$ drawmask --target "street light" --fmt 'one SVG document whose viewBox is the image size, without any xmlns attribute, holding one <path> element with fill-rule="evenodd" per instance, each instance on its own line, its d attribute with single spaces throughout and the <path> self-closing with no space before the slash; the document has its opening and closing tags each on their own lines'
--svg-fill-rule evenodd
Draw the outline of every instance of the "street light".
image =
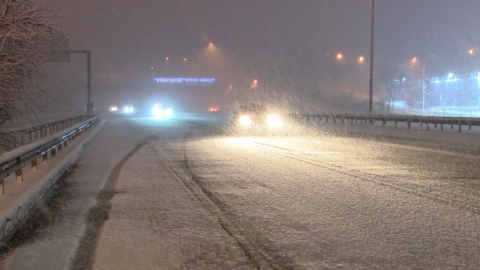
<svg viewBox="0 0 480 270">
<path fill-rule="evenodd" d="M 210 41 L 209 46 L 213 46 L 213 43 L 211 42 Z"/>
<path fill-rule="evenodd" d="M 358 61 L 359 63 L 363 63 L 364 61 L 364 57 L 363 56 L 359 56 Z"/>
<path fill-rule="evenodd" d="M 188 59 L 184 58 L 182 59 L 185 61 Z"/>
<path fill-rule="evenodd" d="M 165 57 L 165 60 L 168 61 L 169 59 L 169 57 Z"/>
<path fill-rule="evenodd" d="M 340 60 L 343 58 L 343 55 L 340 53 L 337 54 L 337 59 Z"/>
<path fill-rule="evenodd" d="M 469 52 L 470 55 L 473 55 L 474 54 L 474 50 L 472 49 L 470 49 Z"/>
<path fill-rule="evenodd" d="M 371 33 L 370 62 L 369 86 L 369 115 L 372 115 L 373 107 L 373 66 L 374 58 L 373 54 L 374 50 L 374 14 L 375 0 L 372 0 L 371 13 Z"/>
</svg>

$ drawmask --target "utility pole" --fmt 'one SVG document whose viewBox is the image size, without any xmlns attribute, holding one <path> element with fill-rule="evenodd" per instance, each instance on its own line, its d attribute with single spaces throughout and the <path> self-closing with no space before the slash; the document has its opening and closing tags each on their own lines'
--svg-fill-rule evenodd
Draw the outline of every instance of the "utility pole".
<svg viewBox="0 0 480 270">
<path fill-rule="evenodd" d="M 371 116 L 373 112 L 373 72 L 374 52 L 374 12 L 375 0 L 372 0 L 371 19 L 371 38 L 370 59 L 370 68 L 369 89 L 369 115 Z"/>
<path fill-rule="evenodd" d="M 422 82 L 422 112 L 424 115 L 425 111 L 425 87 L 426 89 L 425 80 L 425 71 L 426 65 L 426 61 L 424 58 L 423 65 Z"/>
</svg>

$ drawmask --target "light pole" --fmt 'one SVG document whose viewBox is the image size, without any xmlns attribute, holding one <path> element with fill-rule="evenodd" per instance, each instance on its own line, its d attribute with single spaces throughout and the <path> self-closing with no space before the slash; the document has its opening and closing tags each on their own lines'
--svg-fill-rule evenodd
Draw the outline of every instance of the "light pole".
<svg viewBox="0 0 480 270">
<path fill-rule="evenodd" d="M 374 48 L 374 14 L 375 0 L 372 0 L 371 15 L 371 38 L 370 59 L 370 67 L 369 88 L 369 115 L 372 115 L 373 107 L 373 70 L 374 54 L 373 56 Z"/>
<path fill-rule="evenodd" d="M 426 59 L 424 59 L 423 64 L 422 81 L 422 113 L 425 114 L 425 87 L 426 89 L 425 80 L 425 73 Z"/>
</svg>

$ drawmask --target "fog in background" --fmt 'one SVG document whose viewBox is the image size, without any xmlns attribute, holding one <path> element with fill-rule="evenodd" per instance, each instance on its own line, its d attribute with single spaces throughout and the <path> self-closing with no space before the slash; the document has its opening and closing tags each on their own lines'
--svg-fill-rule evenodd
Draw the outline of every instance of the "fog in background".
<svg viewBox="0 0 480 270">
<path fill-rule="evenodd" d="M 259 0 L 226 1 L 162 0 L 81 0 L 73 1 L 53 0 L 48 2 L 63 15 L 57 22 L 71 38 L 71 49 L 92 49 L 92 99 L 97 110 L 106 110 L 111 105 L 131 104 L 137 107 L 145 108 L 156 102 L 167 102 L 180 109 L 205 110 L 211 105 L 227 109 L 239 102 L 261 102 L 298 110 L 318 111 L 365 112 L 368 108 L 368 92 L 371 4 L 370 0 L 315 0 L 311 1 Z M 385 90 L 384 82 L 392 76 L 388 71 L 397 69 L 414 57 L 428 60 L 426 71 L 429 76 L 442 75 L 448 72 L 467 72 L 478 68 L 478 58 L 467 55 L 469 48 L 480 48 L 477 27 L 480 23 L 480 2 L 476 0 L 449 1 L 445 0 L 376 0 L 374 88 L 375 99 L 380 100 Z M 83 110 L 86 103 L 86 63 L 84 55 L 72 55 L 70 63 L 50 64 L 44 86 L 50 95 L 42 97 L 49 110 Z M 172 87 L 153 83 L 153 77 L 215 77 L 215 86 L 203 87 Z M 364 57 L 364 63 L 357 62 L 360 56 Z M 258 85 L 251 85 L 256 78 Z M 335 58 L 341 53 L 342 59 Z"/>
</svg>

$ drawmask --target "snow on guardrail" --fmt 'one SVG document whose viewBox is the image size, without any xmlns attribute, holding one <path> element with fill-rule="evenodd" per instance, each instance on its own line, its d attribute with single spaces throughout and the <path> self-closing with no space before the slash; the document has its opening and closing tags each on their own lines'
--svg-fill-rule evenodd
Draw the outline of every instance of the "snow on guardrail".
<svg viewBox="0 0 480 270">
<path fill-rule="evenodd" d="M 374 124 L 377 122 L 381 122 L 384 126 L 388 122 L 393 122 L 395 127 L 397 127 L 397 123 L 406 123 L 408 128 L 410 129 L 412 123 L 419 123 L 420 126 L 425 125 L 427 130 L 432 126 L 436 128 L 439 126 L 442 131 L 445 126 L 449 126 L 453 129 L 456 125 L 458 128 L 458 132 L 461 132 L 463 126 L 468 126 L 469 130 L 471 130 L 472 126 L 480 126 L 480 118 L 456 117 L 445 117 L 423 116 L 397 115 L 366 115 L 344 114 L 290 114 L 290 117 L 295 120 L 300 120 L 313 121 L 319 123 L 323 121 L 327 123 L 331 120 L 334 124 L 338 122 L 343 124 L 347 123 L 352 124 Z"/>
</svg>

